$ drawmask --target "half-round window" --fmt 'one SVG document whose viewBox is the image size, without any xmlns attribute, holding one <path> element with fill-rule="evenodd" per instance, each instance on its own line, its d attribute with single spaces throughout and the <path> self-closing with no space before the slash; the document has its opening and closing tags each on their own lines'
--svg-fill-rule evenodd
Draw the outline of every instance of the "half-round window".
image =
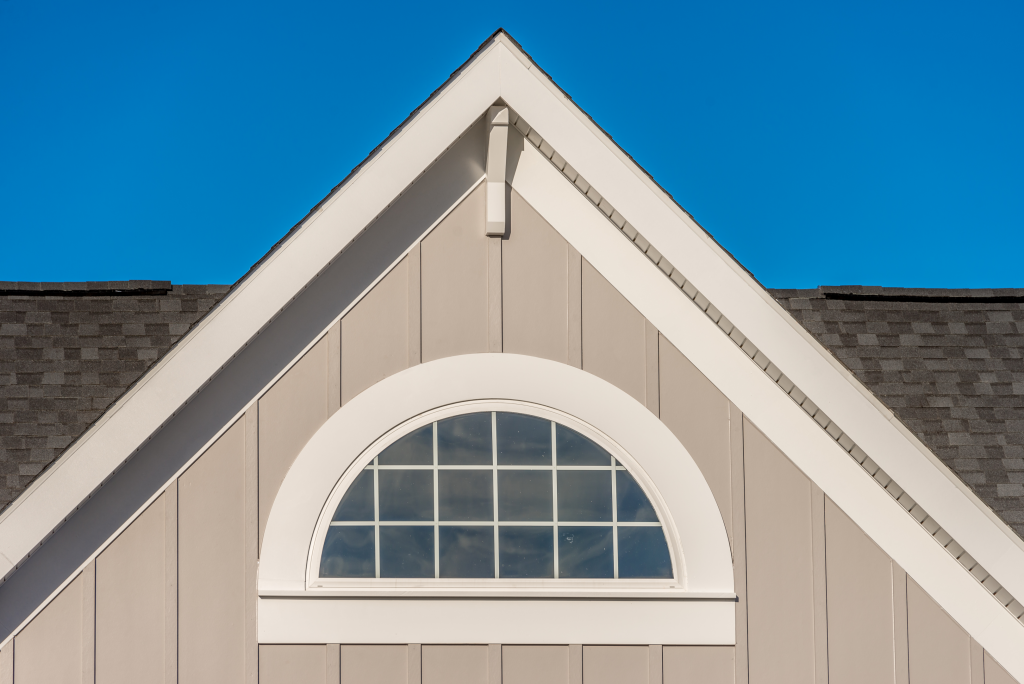
<svg viewBox="0 0 1024 684">
<path fill-rule="evenodd" d="M 634 477 L 609 451 L 590 438 L 556 421 L 516 411 L 483 411 L 451 416 L 423 425 L 390 442 L 363 467 L 345 491 L 330 520 L 320 556 L 319 575 L 322 579 L 353 578 L 634 579 L 671 579 L 673 575 L 669 550 L 658 514 Z"/>
</svg>

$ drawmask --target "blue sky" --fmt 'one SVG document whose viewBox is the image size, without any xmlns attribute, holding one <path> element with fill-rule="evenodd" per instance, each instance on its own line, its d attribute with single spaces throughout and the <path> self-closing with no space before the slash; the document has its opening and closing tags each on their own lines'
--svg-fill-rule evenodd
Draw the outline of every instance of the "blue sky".
<svg viewBox="0 0 1024 684">
<path fill-rule="evenodd" d="M 1024 287 L 1024 5 L 1018 1 L 971 3 L 620 3 L 229 3 L 0 0 L 0 280 L 44 281 L 166 279 L 179 283 L 234 282 L 499 26 L 505 27 L 557 82 L 731 252 L 769 288 L 856 284 L 921 287 Z"/>
</svg>

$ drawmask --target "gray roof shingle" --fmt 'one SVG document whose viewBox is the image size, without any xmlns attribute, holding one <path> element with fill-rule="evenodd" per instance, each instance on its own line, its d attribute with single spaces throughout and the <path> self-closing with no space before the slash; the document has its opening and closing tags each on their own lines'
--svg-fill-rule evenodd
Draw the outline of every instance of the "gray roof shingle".
<svg viewBox="0 0 1024 684">
<path fill-rule="evenodd" d="M 229 286 L 173 286 L 165 280 L 85 283 L 0 283 L 0 510 L 6 508 L 46 468 L 228 292 Z"/>
<path fill-rule="evenodd" d="M 1020 536 L 1024 537 L 1024 289 L 978 290 L 938 290 L 843 286 L 808 290 L 770 290 L 779 303 L 857 376 L 878 398 Z"/>
</svg>

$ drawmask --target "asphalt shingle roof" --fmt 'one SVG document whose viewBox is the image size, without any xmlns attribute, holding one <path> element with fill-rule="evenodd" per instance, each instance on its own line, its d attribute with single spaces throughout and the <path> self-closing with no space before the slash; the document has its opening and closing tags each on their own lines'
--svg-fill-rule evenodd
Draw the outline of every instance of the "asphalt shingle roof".
<svg viewBox="0 0 1024 684">
<path fill-rule="evenodd" d="M 780 304 L 840 360 L 946 464 L 1020 536 L 1024 537 L 1024 289 L 980 290 L 948 290 L 865 287 L 822 287 L 812 290 L 770 290 Z"/>
<path fill-rule="evenodd" d="M 228 292 L 229 286 L 173 286 L 165 280 L 85 283 L 0 283 L 0 511 L 8 505 L 122 394 Z"/>
</svg>

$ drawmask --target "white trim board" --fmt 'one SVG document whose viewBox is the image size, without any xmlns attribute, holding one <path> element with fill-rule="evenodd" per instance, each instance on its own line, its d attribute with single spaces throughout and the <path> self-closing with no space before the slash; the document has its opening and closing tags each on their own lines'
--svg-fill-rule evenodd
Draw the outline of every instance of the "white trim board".
<svg viewBox="0 0 1024 684">
<path fill-rule="evenodd" d="M 1015 596 L 1024 596 L 1024 545 L 848 372 L 772 300 L 770 296 L 562 93 L 505 34 L 498 34 L 337 192 L 251 274 L 197 327 L 0 517 L 0 575 L 7 574 L 198 393 L 438 157 L 488 107 L 500 98 L 522 115 L 725 314 L 960 543 Z M 737 349 L 716 348 L 693 331 L 721 334 L 681 296 L 654 267 L 613 232 L 595 231 L 569 239 L 606 277 L 827 492 L 836 443 L 808 432 L 813 422 L 760 377 L 746 376 L 755 369 Z M 1011 647 L 1021 654 L 1019 624 L 1008 626 L 981 604 L 995 601 L 961 585 L 971 577 L 961 568 L 945 570 L 951 558 L 902 565 L 1018 679 L 1024 679 L 1024 655 L 1002 656 Z M 836 481 L 833 498 L 866 530 L 876 530 L 889 551 L 907 516 L 877 488 L 860 498 Z M 512 184 L 567 237 L 573 232 L 556 214 L 589 211 L 615 231 L 592 206 L 545 207 L 543 188 L 530 189 L 526 173 Z M 564 186 L 568 183 L 528 146 L 520 161 L 529 164 L 535 155 Z M 930 548 L 907 546 L 924 559 L 942 548 L 929 539 Z M 855 470 L 843 474 L 852 482 L 868 478 Z M 892 531 L 879 530 L 883 519 L 892 523 Z M 792 426 L 794 431 L 780 435 L 781 425 Z M 622 276 L 635 270 L 632 282 Z M 797 433 L 807 438 L 794 444 Z"/>
</svg>

